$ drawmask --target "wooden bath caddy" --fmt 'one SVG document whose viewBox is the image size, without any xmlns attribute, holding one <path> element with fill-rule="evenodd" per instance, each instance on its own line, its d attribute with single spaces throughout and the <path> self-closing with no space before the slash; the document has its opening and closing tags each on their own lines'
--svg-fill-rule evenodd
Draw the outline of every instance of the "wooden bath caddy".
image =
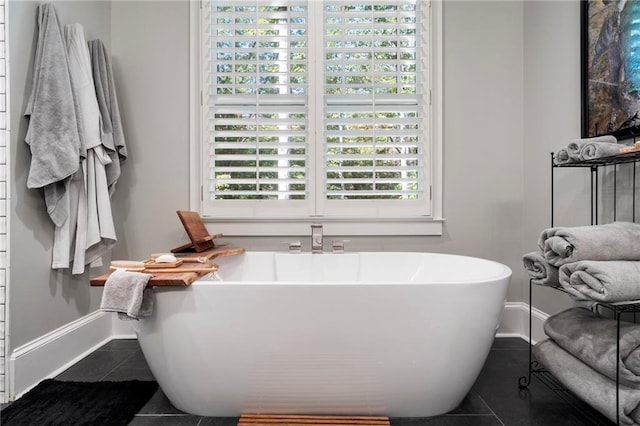
<svg viewBox="0 0 640 426">
<path fill-rule="evenodd" d="M 171 249 L 171 253 L 177 253 L 189 250 L 192 250 L 199 253 L 215 247 L 214 239 L 222 236 L 222 234 L 209 234 L 209 233 L 198 212 L 190 211 L 182 211 L 178 210 L 177 214 L 191 242 Z"/>
<path fill-rule="evenodd" d="M 223 235 L 221 234 L 210 235 L 197 212 L 189 211 L 176 211 L 191 242 L 170 250 L 178 260 L 173 264 L 168 265 L 158 264 L 153 261 L 146 261 L 144 272 L 153 274 L 147 285 L 152 286 L 188 286 L 204 275 L 217 270 L 217 265 L 210 265 L 209 261 L 213 258 L 238 255 L 246 252 L 243 248 L 224 245 L 215 245 L 213 240 Z M 91 286 L 104 286 L 110 274 L 105 274 L 90 280 Z"/>
<path fill-rule="evenodd" d="M 198 279 L 208 273 L 217 270 L 217 265 L 211 265 L 210 261 L 215 258 L 242 254 L 245 250 L 243 248 L 230 246 L 218 246 L 199 253 L 191 252 L 178 253 L 174 254 L 179 260 L 174 267 L 153 267 L 149 261 L 144 264 L 146 268 L 143 272 L 155 275 L 148 281 L 148 286 L 178 286 L 183 287 L 191 284 Z M 94 278 L 90 282 L 91 286 L 104 286 L 110 274 L 105 274 Z"/>
<path fill-rule="evenodd" d="M 275 426 L 282 425 L 295 426 L 302 425 L 306 426 L 317 425 L 329 425 L 336 426 L 340 425 L 351 426 L 355 425 L 360 426 L 389 426 L 390 424 L 388 417 L 350 416 L 317 416 L 295 415 L 274 415 L 252 414 L 243 414 L 238 421 L 238 426 Z"/>
</svg>

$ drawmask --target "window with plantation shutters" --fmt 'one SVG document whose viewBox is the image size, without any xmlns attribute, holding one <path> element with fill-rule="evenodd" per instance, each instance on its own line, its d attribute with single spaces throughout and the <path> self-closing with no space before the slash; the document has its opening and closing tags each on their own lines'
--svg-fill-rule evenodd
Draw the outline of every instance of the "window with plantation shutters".
<svg viewBox="0 0 640 426">
<path fill-rule="evenodd" d="M 316 0 L 215 0 L 202 2 L 200 56 L 202 107 L 202 173 L 201 210 L 204 217 L 252 218 L 359 217 L 365 218 L 433 217 L 432 187 L 433 147 L 432 93 L 431 4 L 420 0 Z"/>
</svg>

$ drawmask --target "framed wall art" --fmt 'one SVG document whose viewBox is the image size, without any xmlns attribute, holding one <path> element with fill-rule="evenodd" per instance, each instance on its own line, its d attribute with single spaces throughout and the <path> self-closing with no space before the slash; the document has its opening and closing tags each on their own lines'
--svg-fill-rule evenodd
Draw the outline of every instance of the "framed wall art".
<svg viewBox="0 0 640 426">
<path fill-rule="evenodd" d="M 634 138 L 640 134 L 640 1 L 630 0 L 581 0 L 582 70 L 581 74 L 582 90 L 582 137 L 590 137 L 611 134 L 620 139 Z"/>
</svg>

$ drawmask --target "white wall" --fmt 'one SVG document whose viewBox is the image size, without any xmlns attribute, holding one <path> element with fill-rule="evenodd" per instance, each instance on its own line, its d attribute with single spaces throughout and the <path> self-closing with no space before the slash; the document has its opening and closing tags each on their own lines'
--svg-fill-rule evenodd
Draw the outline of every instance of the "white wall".
<svg viewBox="0 0 640 426">
<path fill-rule="evenodd" d="M 162 252 L 179 245 L 186 239 L 175 210 L 188 210 L 189 145 L 189 2 L 155 1 L 112 2 L 111 32 L 113 64 L 129 158 L 122 164 L 122 173 L 113 202 L 113 209 L 119 213 L 121 220 L 116 224 L 119 241 L 114 251 L 114 257 L 126 259 L 144 259 L 154 252 Z"/>
<path fill-rule="evenodd" d="M 524 197 L 523 223 L 524 227 L 523 252 L 534 251 L 541 231 L 550 226 L 551 199 L 550 194 L 550 153 L 556 151 L 573 139 L 581 138 L 580 69 L 580 6 L 578 1 L 525 1 L 524 6 L 524 135 L 523 143 Z M 589 204 L 589 169 L 559 169 L 555 171 L 554 226 L 588 225 L 590 221 Z M 551 289 L 535 287 L 533 304 L 544 312 L 554 313 L 569 306 L 569 298 Z M 526 292 L 524 301 L 528 301 L 528 281 L 523 279 Z"/>
</svg>

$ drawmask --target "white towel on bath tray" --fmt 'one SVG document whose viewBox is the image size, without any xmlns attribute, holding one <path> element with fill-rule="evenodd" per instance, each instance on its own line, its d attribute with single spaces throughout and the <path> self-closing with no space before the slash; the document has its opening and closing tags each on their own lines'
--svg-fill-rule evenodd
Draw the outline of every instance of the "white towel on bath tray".
<svg viewBox="0 0 640 426">
<path fill-rule="evenodd" d="M 100 307 L 101 310 L 111 312 L 117 312 L 120 319 L 137 319 L 147 317 L 151 315 L 153 308 L 153 296 L 151 288 L 147 288 L 147 284 L 149 280 L 153 275 L 144 273 L 127 271 L 119 269 L 110 274 L 105 284 Z"/>
</svg>

